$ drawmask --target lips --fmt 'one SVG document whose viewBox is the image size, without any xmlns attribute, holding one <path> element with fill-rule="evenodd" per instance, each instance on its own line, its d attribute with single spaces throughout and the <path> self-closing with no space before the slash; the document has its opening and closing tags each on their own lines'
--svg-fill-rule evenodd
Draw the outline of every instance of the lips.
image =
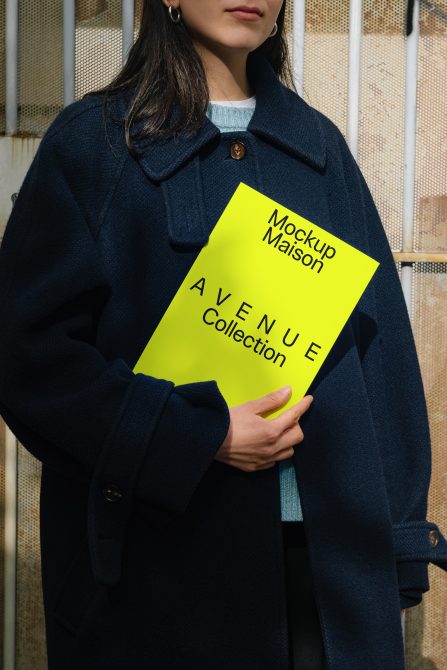
<svg viewBox="0 0 447 670">
<path fill-rule="evenodd" d="M 262 16 L 262 12 L 259 8 L 254 6 L 241 5 L 226 11 L 233 12 L 235 12 L 249 14 L 255 14 L 259 16 Z"/>
</svg>

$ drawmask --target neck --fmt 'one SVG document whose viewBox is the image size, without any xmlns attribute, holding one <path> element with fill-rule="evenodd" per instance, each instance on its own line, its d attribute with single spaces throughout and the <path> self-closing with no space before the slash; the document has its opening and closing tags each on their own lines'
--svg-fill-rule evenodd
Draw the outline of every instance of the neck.
<svg viewBox="0 0 447 670">
<path fill-rule="evenodd" d="M 202 59 L 209 89 L 210 100 L 240 100 L 248 98 L 254 94 L 247 77 L 246 68 L 248 53 L 245 51 L 240 53 L 222 54 L 218 54 L 209 51 L 201 45 L 196 44 L 195 47 Z"/>
</svg>

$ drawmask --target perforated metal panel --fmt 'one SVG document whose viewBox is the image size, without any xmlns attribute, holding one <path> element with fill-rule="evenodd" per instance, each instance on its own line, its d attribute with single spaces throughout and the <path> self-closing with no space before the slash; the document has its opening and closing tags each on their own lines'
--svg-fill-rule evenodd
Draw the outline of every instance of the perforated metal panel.
<svg viewBox="0 0 447 670">
<path fill-rule="evenodd" d="M 107 84 L 111 77 L 118 71 L 122 61 L 122 38 L 121 25 L 122 9 L 120 0 L 82 0 L 77 4 L 76 21 L 76 63 L 75 92 L 77 99 L 89 91 Z"/>
<path fill-rule="evenodd" d="M 402 0 L 363 0 L 363 32 L 361 48 L 360 123 L 358 160 L 372 192 L 392 247 L 400 251 L 402 242 L 405 97 L 405 34 L 406 2 Z M 423 2 L 421 9 L 421 31 L 418 62 L 417 139 L 415 206 L 415 250 L 447 251 L 447 97 L 445 93 L 445 78 L 447 70 L 447 2 Z M 447 456 L 445 442 L 447 411 L 447 320 L 444 313 L 447 302 L 447 264 L 418 263 L 414 265 L 412 315 L 427 396 L 433 443 L 433 472 L 429 498 L 429 517 L 447 529 Z M 349 1 L 306 0 L 306 13 L 304 98 L 331 118 L 346 135 L 347 123 Z M 447 580 L 440 568 L 430 565 L 431 590 L 417 607 L 407 610 L 405 627 L 407 670 L 447 670 Z"/>
<path fill-rule="evenodd" d="M 17 518 L 17 584 L 16 609 L 17 613 L 16 624 L 16 670 L 46 670 L 47 665 L 45 647 L 45 629 L 41 588 L 39 522 L 39 495 L 41 467 L 40 462 L 29 454 L 20 444 L 18 450 L 18 495 Z"/>
<path fill-rule="evenodd" d="M 290 2 L 287 6 L 286 4 L 285 25 L 286 37 L 288 44 L 290 50 L 292 50 L 292 33 L 293 11 L 293 6 Z"/>
<path fill-rule="evenodd" d="M 372 192 L 393 249 L 399 250 L 402 245 L 402 219 L 404 144 L 403 124 L 405 115 L 405 36 L 404 31 L 407 0 L 391 0 L 379 2 L 375 0 L 363 0 L 363 33 L 361 56 L 361 82 L 359 162 Z"/>
<path fill-rule="evenodd" d="M 63 2 L 59 0 L 22 0 L 19 5 L 18 101 L 19 105 L 18 124 L 18 134 L 42 135 L 56 115 L 63 107 L 64 42 L 63 27 Z M 77 99 L 88 91 L 106 84 L 121 66 L 121 17 L 122 7 L 121 0 L 76 0 L 76 24 L 75 45 L 76 63 L 75 78 L 76 86 L 75 93 Z M 1 76 L 0 101 L 4 101 L 4 77 Z M 0 11 L 0 31 L 4 21 L 4 2 Z M 0 123 L 4 123 L 4 107 Z M 0 58 L 4 58 L 4 48 Z"/>
<path fill-rule="evenodd" d="M 415 266 L 414 275 L 414 330 L 420 360 L 423 372 L 424 383 L 430 418 L 432 442 L 432 477 L 429 500 L 429 517 L 435 519 L 444 530 L 447 526 L 447 469 L 446 465 L 447 377 L 447 312 L 445 308 L 447 301 L 447 263 L 420 263 Z M 447 581 L 444 573 L 430 563 L 429 574 L 431 589 L 424 596 L 422 603 L 408 611 L 406 642 L 408 653 L 408 670 L 420 670 L 425 667 L 440 670 L 446 670 L 447 666 Z"/>
<path fill-rule="evenodd" d="M 63 2 L 55 0 L 23 0 L 19 2 L 18 67 L 18 133 L 23 134 L 32 134 L 41 135 L 54 117 L 62 108 L 63 104 Z"/>
<path fill-rule="evenodd" d="M 416 152 L 414 249 L 421 251 L 447 252 L 447 99 L 445 93 L 447 65 L 447 2 L 421 2 L 418 71 L 417 139 Z M 447 459 L 446 436 L 447 410 L 447 263 L 418 263 L 414 271 L 414 330 L 421 362 L 430 418 L 432 441 L 432 477 L 429 500 L 429 515 L 438 522 L 441 528 L 447 528 Z M 425 667 L 428 661 L 441 670 L 447 670 L 447 581 L 444 573 L 430 564 L 429 573 L 431 588 L 420 605 L 409 612 L 407 632 L 408 670 L 418 670 Z"/>
<path fill-rule="evenodd" d="M 446 92 L 447 54 L 447 2 L 436 2 L 437 11 L 427 9 L 426 3 L 421 5 L 418 72 L 417 145 L 415 207 L 416 219 L 414 245 L 417 250 L 447 251 L 447 98 Z"/>
<path fill-rule="evenodd" d="M 347 112 L 348 78 L 349 3 L 345 0 L 327 2 L 326 0 L 307 0 L 306 5 L 306 29 L 304 71 L 304 99 L 310 104 L 329 116 L 345 135 L 346 133 Z"/>
</svg>

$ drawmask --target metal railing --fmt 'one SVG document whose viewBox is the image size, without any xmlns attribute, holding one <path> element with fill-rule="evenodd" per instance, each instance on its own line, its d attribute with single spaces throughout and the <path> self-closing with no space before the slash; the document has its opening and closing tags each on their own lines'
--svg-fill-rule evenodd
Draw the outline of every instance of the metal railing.
<svg viewBox="0 0 447 670">
<path fill-rule="evenodd" d="M 6 103 L 5 107 L 6 123 L 6 134 L 13 134 L 17 131 L 18 69 L 18 0 L 6 0 L 6 23 L 5 27 L 6 35 Z"/>
</svg>

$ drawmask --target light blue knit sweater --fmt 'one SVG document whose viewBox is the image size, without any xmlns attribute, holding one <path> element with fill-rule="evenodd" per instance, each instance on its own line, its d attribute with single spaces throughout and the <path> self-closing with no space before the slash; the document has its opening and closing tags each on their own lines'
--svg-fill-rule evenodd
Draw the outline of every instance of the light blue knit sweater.
<svg viewBox="0 0 447 670">
<path fill-rule="evenodd" d="M 254 97 L 245 101 L 240 101 L 241 105 L 232 100 L 229 104 L 225 104 L 211 102 L 208 107 L 207 115 L 213 123 L 219 128 L 221 132 L 234 132 L 246 130 L 254 110 L 255 101 Z M 292 459 L 287 459 L 279 462 L 281 510 L 281 519 L 284 521 L 303 521 L 301 505 L 294 467 Z"/>
</svg>

